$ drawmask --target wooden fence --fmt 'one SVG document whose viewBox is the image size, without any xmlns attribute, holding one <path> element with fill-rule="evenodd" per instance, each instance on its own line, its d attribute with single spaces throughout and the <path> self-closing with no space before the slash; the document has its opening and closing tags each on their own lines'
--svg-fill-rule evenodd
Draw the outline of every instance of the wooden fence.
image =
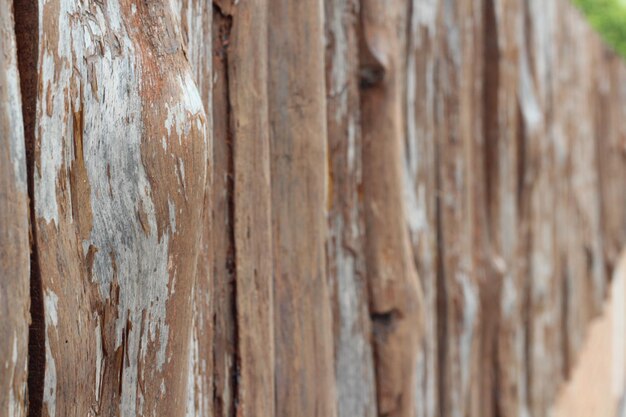
<svg viewBox="0 0 626 417">
<path fill-rule="evenodd" d="M 570 374 L 590 320 L 600 311 L 618 255 L 626 238 L 626 69 L 566 0 L 163 0 L 0 0 L 0 416 L 425 417 L 545 417 L 562 381 Z"/>
</svg>

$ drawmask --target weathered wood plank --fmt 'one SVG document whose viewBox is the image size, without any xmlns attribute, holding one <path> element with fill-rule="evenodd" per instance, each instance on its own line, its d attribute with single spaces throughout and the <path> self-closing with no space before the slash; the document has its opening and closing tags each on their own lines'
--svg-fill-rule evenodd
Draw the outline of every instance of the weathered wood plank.
<svg viewBox="0 0 626 417">
<path fill-rule="evenodd" d="M 342 417 L 355 416 L 372 417 L 377 415 L 375 382 L 373 356 L 370 337 L 371 327 L 369 312 L 364 260 L 364 240 L 363 207 L 358 194 L 362 183 L 360 107 L 358 79 L 358 46 L 357 31 L 359 2 L 355 0 L 326 0 L 325 5 L 326 29 L 326 72 L 328 143 L 330 163 L 329 202 L 329 236 L 326 244 L 329 280 L 333 307 L 335 366 L 338 415 Z"/>
<path fill-rule="evenodd" d="M 483 299 L 483 328 L 488 327 L 490 332 L 483 332 L 483 351 L 481 408 L 483 416 L 516 415 L 526 412 L 526 383 L 524 351 L 525 346 L 524 315 L 525 298 L 520 239 L 522 195 L 520 191 L 523 157 L 518 98 L 519 80 L 519 53 L 523 22 L 522 5 L 517 0 L 485 0 L 483 4 L 483 54 L 484 58 L 483 79 L 483 130 L 484 140 L 483 157 L 485 185 L 486 235 L 488 240 L 484 249 L 484 258 L 487 280 L 480 291 L 487 294 Z"/>
<path fill-rule="evenodd" d="M 0 359 L 0 417 L 19 417 L 26 416 L 27 408 L 27 368 L 29 307 L 30 303 L 29 292 L 30 264 L 27 181 L 23 121 L 13 13 L 13 2 L 9 0 L 1 0 L 0 5 Z"/>
<path fill-rule="evenodd" d="M 482 326 L 490 323 L 482 320 L 484 299 L 488 294 L 479 290 L 489 286 L 484 259 L 485 231 L 484 184 L 484 169 L 481 152 L 483 148 L 482 121 L 482 67 L 483 61 L 482 38 L 482 3 L 470 1 L 442 3 L 442 32 L 439 44 L 441 54 L 438 89 L 440 110 L 437 115 L 437 187 L 439 191 L 437 203 L 437 221 L 440 258 L 438 277 L 439 392 L 441 416 L 481 416 L 480 386 L 481 372 L 481 345 L 482 333 L 489 330 Z"/>
<path fill-rule="evenodd" d="M 28 260 L 26 183 L 33 203 L 29 401 L 32 413 L 45 415 L 332 416 L 545 416 L 577 358 L 588 324 L 605 299 L 608 278 L 626 239 L 624 64 L 606 49 L 581 16 L 566 0 L 547 2 L 536 0 L 354 0 L 154 1 L 150 2 L 54 0 L 39 3 L 15 0 L 15 30 L 11 18 L 11 2 L 0 3 L 0 130 L 0 274 L 11 277 L 0 282 L 0 353 L 11 360 L 0 371 L 0 414 L 24 414 Z M 16 36 L 23 108 L 21 114 L 13 32 Z"/>
<path fill-rule="evenodd" d="M 568 377 L 573 362 L 582 344 L 588 322 L 596 314 L 605 295 L 606 281 L 603 264 L 602 235 L 599 216 L 597 172 L 593 131 L 589 92 L 594 79 L 589 72 L 593 64 L 592 50 L 597 40 L 579 14 L 564 1 L 558 4 L 557 34 L 555 40 L 555 64 L 559 69 L 552 82 L 554 104 L 552 127 L 554 146 L 553 164 L 556 178 L 551 187 L 556 194 L 556 226 L 557 260 L 562 282 L 562 322 L 558 325 L 562 334 L 563 374 Z"/>
<path fill-rule="evenodd" d="M 557 387 L 562 380 L 565 360 L 563 335 L 561 331 L 563 306 L 563 279 L 558 259 L 556 214 L 555 209 L 557 203 L 555 155 L 554 109 L 553 82 L 555 75 L 555 36 L 558 27 L 556 19 L 558 14 L 557 2 L 529 1 L 525 7 L 524 43 L 521 50 L 522 56 L 520 64 L 520 104 L 523 123 L 524 158 L 523 199 L 525 206 L 522 222 L 527 229 L 523 244 L 526 255 L 527 293 L 527 343 L 528 407 L 531 415 L 543 416 L 555 396 Z"/>
<path fill-rule="evenodd" d="M 365 251 L 373 334 L 379 415 L 411 417 L 415 412 L 415 372 L 417 352 L 423 332 L 423 295 L 413 256 L 407 225 L 407 211 L 403 197 L 405 177 L 403 155 L 405 128 L 405 104 L 404 99 L 406 54 L 409 3 L 405 1 L 386 2 L 375 0 L 364 0 L 361 5 L 362 35 L 360 57 L 360 74 L 363 145 L 363 188 L 366 238 Z"/>
<path fill-rule="evenodd" d="M 240 417 L 275 416 L 274 357 L 274 342 L 273 259 L 271 225 L 270 152 L 268 110 L 268 19 L 267 0 L 256 0 L 248 2 L 233 1 L 231 36 L 229 40 L 228 63 L 229 100 L 232 114 L 230 122 L 233 135 L 234 201 L 234 231 L 236 272 L 237 358 L 239 362 L 237 370 L 236 416 Z"/>
<path fill-rule="evenodd" d="M 407 223 L 413 248 L 413 252 L 424 295 L 424 334 L 418 351 L 416 373 L 417 381 L 415 403 L 416 417 L 435 417 L 439 415 L 437 381 L 438 383 L 437 290 L 437 274 L 439 255 L 437 244 L 437 215 L 436 211 L 437 191 L 436 128 L 437 100 L 437 60 L 439 56 L 438 38 L 443 30 L 439 27 L 441 4 L 440 0 L 411 0 L 409 37 L 407 46 L 406 85 L 406 105 L 405 186 L 404 195 L 407 212 Z"/>
<path fill-rule="evenodd" d="M 213 158 L 212 77 L 212 42 L 211 38 L 212 16 L 212 4 L 201 0 L 181 0 L 178 5 L 181 29 L 185 54 L 190 63 L 207 117 L 206 130 L 208 148 L 206 164 L 207 173 L 204 191 L 204 199 L 202 219 L 199 227 L 202 232 L 198 258 L 196 279 L 193 291 L 193 311 L 189 358 L 187 402 L 186 417 L 213 417 L 213 331 L 214 327 L 213 312 L 213 283 L 212 258 L 213 248 L 212 241 L 213 177 L 212 169 L 214 165 Z"/>
<path fill-rule="evenodd" d="M 272 235 L 274 255 L 274 301 L 276 388 L 276 416 L 303 416 L 336 417 L 335 382 L 333 360 L 333 344 L 329 293 L 327 288 L 325 254 L 328 166 L 324 72 L 323 17 L 323 2 L 319 0 L 292 1 L 284 0 L 270 0 L 269 5 L 269 80 L 268 85 L 270 132 L 272 196 Z"/>
<path fill-rule="evenodd" d="M 622 182 L 626 175 L 626 130 L 623 122 L 626 112 L 624 105 L 626 101 L 626 88 L 624 82 L 626 75 L 622 59 L 613 52 L 602 48 L 597 53 L 597 65 L 594 78 L 595 88 L 595 96 L 592 100 L 594 123 L 594 133 L 597 150 L 596 151 L 600 192 L 601 220 L 603 228 L 603 244 L 607 269 L 612 270 L 616 265 L 626 239 L 626 189 Z"/>
<path fill-rule="evenodd" d="M 84 4 L 73 0 L 57 0 L 44 3 L 39 11 L 39 81 L 35 151 L 34 195 L 37 236 L 36 244 L 43 288 L 46 331 L 46 363 L 43 398 L 43 416 L 100 414 L 130 416 L 140 414 L 184 415 L 187 396 L 187 371 L 192 317 L 191 297 L 195 279 L 206 171 L 206 117 L 189 65 L 183 55 L 178 20 L 169 2 L 133 3 L 122 1 Z"/>
<path fill-rule="evenodd" d="M 235 255 L 234 228 L 235 219 L 234 210 L 234 183 L 232 113 L 229 97 L 228 62 L 232 24 L 232 17 L 227 7 L 228 2 L 213 2 L 212 42 L 213 46 L 212 60 L 213 73 L 212 77 L 213 87 L 212 109 L 214 142 L 213 143 L 213 163 L 212 171 L 214 187 L 212 191 L 212 252 L 213 284 L 211 296 L 213 304 L 214 330 L 213 346 L 214 398 L 214 408 L 213 412 L 215 417 L 234 417 L 236 388 L 234 378 L 236 371 L 236 349 L 235 270 L 236 266 Z"/>
</svg>

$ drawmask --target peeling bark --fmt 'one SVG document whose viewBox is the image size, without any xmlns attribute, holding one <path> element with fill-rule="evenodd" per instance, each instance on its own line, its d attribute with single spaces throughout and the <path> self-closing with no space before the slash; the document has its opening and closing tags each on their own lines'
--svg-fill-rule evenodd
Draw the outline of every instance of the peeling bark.
<svg viewBox="0 0 626 417">
<path fill-rule="evenodd" d="M 121 415 L 152 414 L 180 415 L 184 414 L 188 379 L 179 377 L 179 369 L 187 369 L 192 311 L 189 301 L 194 286 L 200 234 L 197 227 L 202 213 L 202 191 L 205 187 L 206 158 L 205 113 L 189 66 L 183 55 L 177 19 L 169 4 L 114 2 L 88 4 L 62 0 L 45 3 L 40 10 L 39 79 L 35 152 L 34 194 L 39 262 L 43 287 L 46 334 L 46 363 L 43 398 L 43 415 Z"/>
</svg>

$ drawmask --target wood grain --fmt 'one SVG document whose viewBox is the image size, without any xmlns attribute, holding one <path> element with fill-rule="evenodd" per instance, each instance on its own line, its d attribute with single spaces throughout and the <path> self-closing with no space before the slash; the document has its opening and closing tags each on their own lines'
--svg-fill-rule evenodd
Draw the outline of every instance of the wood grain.
<svg viewBox="0 0 626 417">
<path fill-rule="evenodd" d="M 0 5 L 0 76 L 0 357 L 2 361 L 0 367 L 0 417 L 17 417 L 26 416 L 28 332 L 30 299 L 29 294 L 30 260 L 26 160 L 19 73 L 18 68 L 12 0 L 1 0 Z"/>
<path fill-rule="evenodd" d="M 336 417 L 336 394 L 333 361 L 333 345 L 330 302 L 326 273 L 325 253 L 328 168 L 325 86 L 324 82 L 323 5 L 322 0 L 308 0 L 296 2 L 284 0 L 269 0 L 269 71 L 268 80 L 272 198 L 272 232 L 274 263 L 274 323 L 275 345 L 275 408 L 277 416 Z"/>
<path fill-rule="evenodd" d="M 34 194 L 37 234 L 37 249 L 43 289 L 46 332 L 46 363 L 43 397 L 43 415 L 91 415 L 184 414 L 188 380 L 178 371 L 188 366 L 192 308 L 189 302 L 195 279 L 206 168 L 205 114 L 190 68 L 183 54 L 178 21 L 168 3 L 132 4 L 125 1 L 85 4 L 71 0 L 48 1 L 41 10 L 38 106 L 35 152 Z"/>
</svg>

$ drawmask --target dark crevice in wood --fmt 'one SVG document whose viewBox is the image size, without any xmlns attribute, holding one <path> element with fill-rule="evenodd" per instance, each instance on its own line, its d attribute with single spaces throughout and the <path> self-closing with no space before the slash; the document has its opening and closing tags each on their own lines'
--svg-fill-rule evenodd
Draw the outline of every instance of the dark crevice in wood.
<svg viewBox="0 0 626 417">
<path fill-rule="evenodd" d="M 216 141 L 225 141 L 226 155 L 220 155 L 226 157 L 225 172 L 218 172 L 214 177 L 218 192 L 224 192 L 220 182 L 225 174 L 226 211 L 226 218 L 218 220 L 217 224 L 221 223 L 226 225 L 227 242 L 226 259 L 226 270 L 227 278 L 225 298 L 221 302 L 225 309 L 222 313 L 228 313 L 227 328 L 223 329 L 226 334 L 222 336 L 226 341 L 226 355 L 231 357 L 233 362 L 229 364 L 228 375 L 222 376 L 228 379 L 222 382 L 228 384 L 231 397 L 227 399 L 223 397 L 217 386 L 214 385 L 214 397 L 215 417 L 236 417 L 239 404 L 240 354 L 238 340 L 239 336 L 237 304 L 237 293 L 235 227 L 234 168 L 234 130 L 230 97 L 230 91 L 228 50 L 233 23 L 233 17 L 227 13 L 219 2 L 213 2 L 213 46 L 214 61 L 218 59 L 219 65 L 214 71 L 222 76 L 221 83 L 222 87 L 221 91 L 216 90 L 214 96 L 214 119 L 222 118 L 224 125 L 223 137 L 215 137 Z M 219 355 L 214 354 L 214 361 L 219 359 Z M 217 374 L 214 383 L 220 378 Z M 215 371 L 219 368 L 216 362 Z M 225 283 L 216 283 L 217 286 Z M 216 322 L 215 329 L 219 328 Z"/>
<path fill-rule="evenodd" d="M 523 296 L 523 302 L 524 308 L 522 309 L 523 331 L 523 356 L 524 376 L 523 383 L 525 388 L 524 390 L 526 397 L 520 400 L 530 408 L 531 370 L 532 370 L 531 363 L 531 347 L 530 343 L 531 337 L 531 324 L 532 316 L 530 307 L 531 297 L 531 288 L 529 279 L 524 279 Z M 523 257 L 528 258 L 528 251 Z M 524 277 L 528 276 L 527 272 Z"/>
<path fill-rule="evenodd" d="M 372 322 L 372 331 L 375 338 L 385 340 L 389 334 L 394 330 L 397 324 L 398 320 L 402 319 L 400 311 L 396 309 L 391 309 L 393 310 L 382 312 L 374 312 L 370 313 L 370 317 Z"/>
<path fill-rule="evenodd" d="M 531 212 L 531 192 L 530 182 L 525 178 L 533 174 L 530 170 L 530 162 L 529 139 L 521 102 L 522 98 L 518 95 L 518 106 L 519 128 L 517 133 L 518 149 L 518 191 L 520 234 L 520 257 L 522 261 L 522 269 L 520 274 L 523 284 L 521 319 L 523 323 L 523 342 L 524 390 L 526 397 L 521 400 L 526 403 L 528 409 L 532 409 L 533 369 L 532 365 L 533 319 L 533 304 L 531 272 L 531 262 L 532 244 L 530 227 L 532 223 Z M 528 1 L 522 3 L 522 23 L 523 38 L 521 39 L 520 54 L 526 53 L 531 74 L 534 74 L 534 57 L 530 54 L 531 36 L 531 19 Z M 525 52 L 521 51 L 523 47 Z"/>
<path fill-rule="evenodd" d="M 524 206 L 526 204 L 526 186 L 525 188 L 526 178 L 527 152 L 525 144 L 526 130 L 521 107 L 518 102 L 517 111 L 517 133 L 516 137 L 517 175 L 516 203 L 518 210 L 519 216 L 522 220 L 527 211 Z M 522 221 L 521 226 L 525 226 Z"/>
<path fill-rule="evenodd" d="M 32 417 L 40 416 L 42 412 L 45 366 L 45 323 L 42 287 L 37 248 L 37 234 L 34 192 L 34 177 L 36 153 L 35 135 L 37 100 L 38 72 L 38 2 L 25 0 L 14 0 L 15 29 L 16 35 L 18 66 L 20 77 L 26 156 L 27 164 L 28 190 L 30 209 L 30 243 L 31 249 L 30 264 L 30 309 L 31 323 L 29 327 L 28 358 L 28 415 Z"/>
<path fill-rule="evenodd" d="M 436 310 L 437 324 L 436 328 L 437 336 L 437 398 L 439 406 L 439 417 L 447 417 L 446 385 L 448 342 L 447 338 L 448 330 L 448 297 L 445 279 L 445 256 L 442 206 L 442 192 L 435 192 L 436 249 L 437 257 L 436 266 Z M 437 140 L 434 147 L 435 159 L 435 190 L 442 190 L 441 156 L 441 144 Z M 437 79 L 436 85 L 440 84 Z"/>
<path fill-rule="evenodd" d="M 484 209 L 486 233 L 483 250 L 487 260 L 490 256 L 491 248 L 497 248 L 496 235 L 499 231 L 499 205 L 500 157 L 501 141 L 504 134 L 500 126 L 500 104 L 499 95 L 502 87 L 500 77 L 501 55 L 499 45 L 499 31 L 494 0 L 483 0 L 482 4 L 483 34 L 482 98 L 483 132 L 484 142 L 482 146 L 484 189 Z M 484 265 L 489 280 L 480 286 L 482 308 L 485 313 L 485 319 L 482 324 L 482 353 L 483 391 L 482 396 L 484 412 L 494 417 L 499 417 L 502 412 L 503 400 L 499 394 L 501 376 L 499 348 L 501 318 L 500 309 L 503 276 L 490 265 Z"/>
<path fill-rule="evenodd" d="M 493 356 L 491 366 L 493 377 L 493 383 L 491 389 L 491 396 L 493 417 L 505 417 L 500 391 L 503 388 L 501 384 L 502 365 L 507 365 L 502 363 L 499 352 L 500 352 L 498 344 L 499 339 L 497 336 L 491 339 Z M 495 330 L 494 335 L 498 335 L 500 332 L 499 323 L 495 325 Z M 495 305 L 499 306 L 499 302 Z M 505 386 L 504 389 L 508 389 Z"/>
<path fill-rule="evenodd" d="M 568 380 L 570 372 L 570 360 L 571 356 L 570 349 L 570 340 L 568 319 L 571 312 L 569 296 L 569 288 L 570 282 L 565 256 L 563 256 L 560 265 L 562 270 L 561 277 L 561 293 L 562 298 L 561 309 L 561 346 L 563 358 L 562 369 L 562 373 L 564 380 Z"/>
<path fill-rule="evenodd" d="M 365 90 L 379 86 L 383 82 L 385 75 L 385 69 L 381 66 L 371 65 L 367 65 L 369 66 L 364 66 L 359 69 L 359 85 L 360 89 Z"/>
<path fill-rule="evenodd" d="M 529 279 L 530 245 L 529 233 L 530 197 L 529 189 L 526 178 L 527 174 L 528 152 L 526 141 L 527 133 L 521 106 L 518 97 L 517 112 L 517 132 L 516 143 L 517 165 L 517 187 L 516 194 L 518 211 L 519 237 L 519 244 L 518 254 L 520 261 L 519 277 L 522 281 L 521 290 L 521 303 L 520 318 L 523 331 L 523 350 L 522 357 L 523 377 L 522 382 L 525 387 L 524 392 L 529 395 L 530 384 L 529 379 L 530 372 L 531 354 L 529 340 L 531 332 L 531 322 L 532 316 L 531 307 L 531 280 Z M 520 398 L 521 402 L 528 403 L 528 398 Z"/>
<path fill-rule="evenodd" d="M 494 0 L 485 0 L 483 4 L 483 23 L 484 27 L 483 46 L 483 87 L 482 91 L 483 107 L 483 128 L 484 144 L 483 148 L 484 156 L 485 205 L 488 233 L 489 238 L 495 232 L 492 226 L 496 203 L 497 183 L 499 176 L 499 119 L 500 111 L 499 107 L 500 73 L 499 69 L 500 63 L 499 38 L 495 9 Z"/>
</svg>

